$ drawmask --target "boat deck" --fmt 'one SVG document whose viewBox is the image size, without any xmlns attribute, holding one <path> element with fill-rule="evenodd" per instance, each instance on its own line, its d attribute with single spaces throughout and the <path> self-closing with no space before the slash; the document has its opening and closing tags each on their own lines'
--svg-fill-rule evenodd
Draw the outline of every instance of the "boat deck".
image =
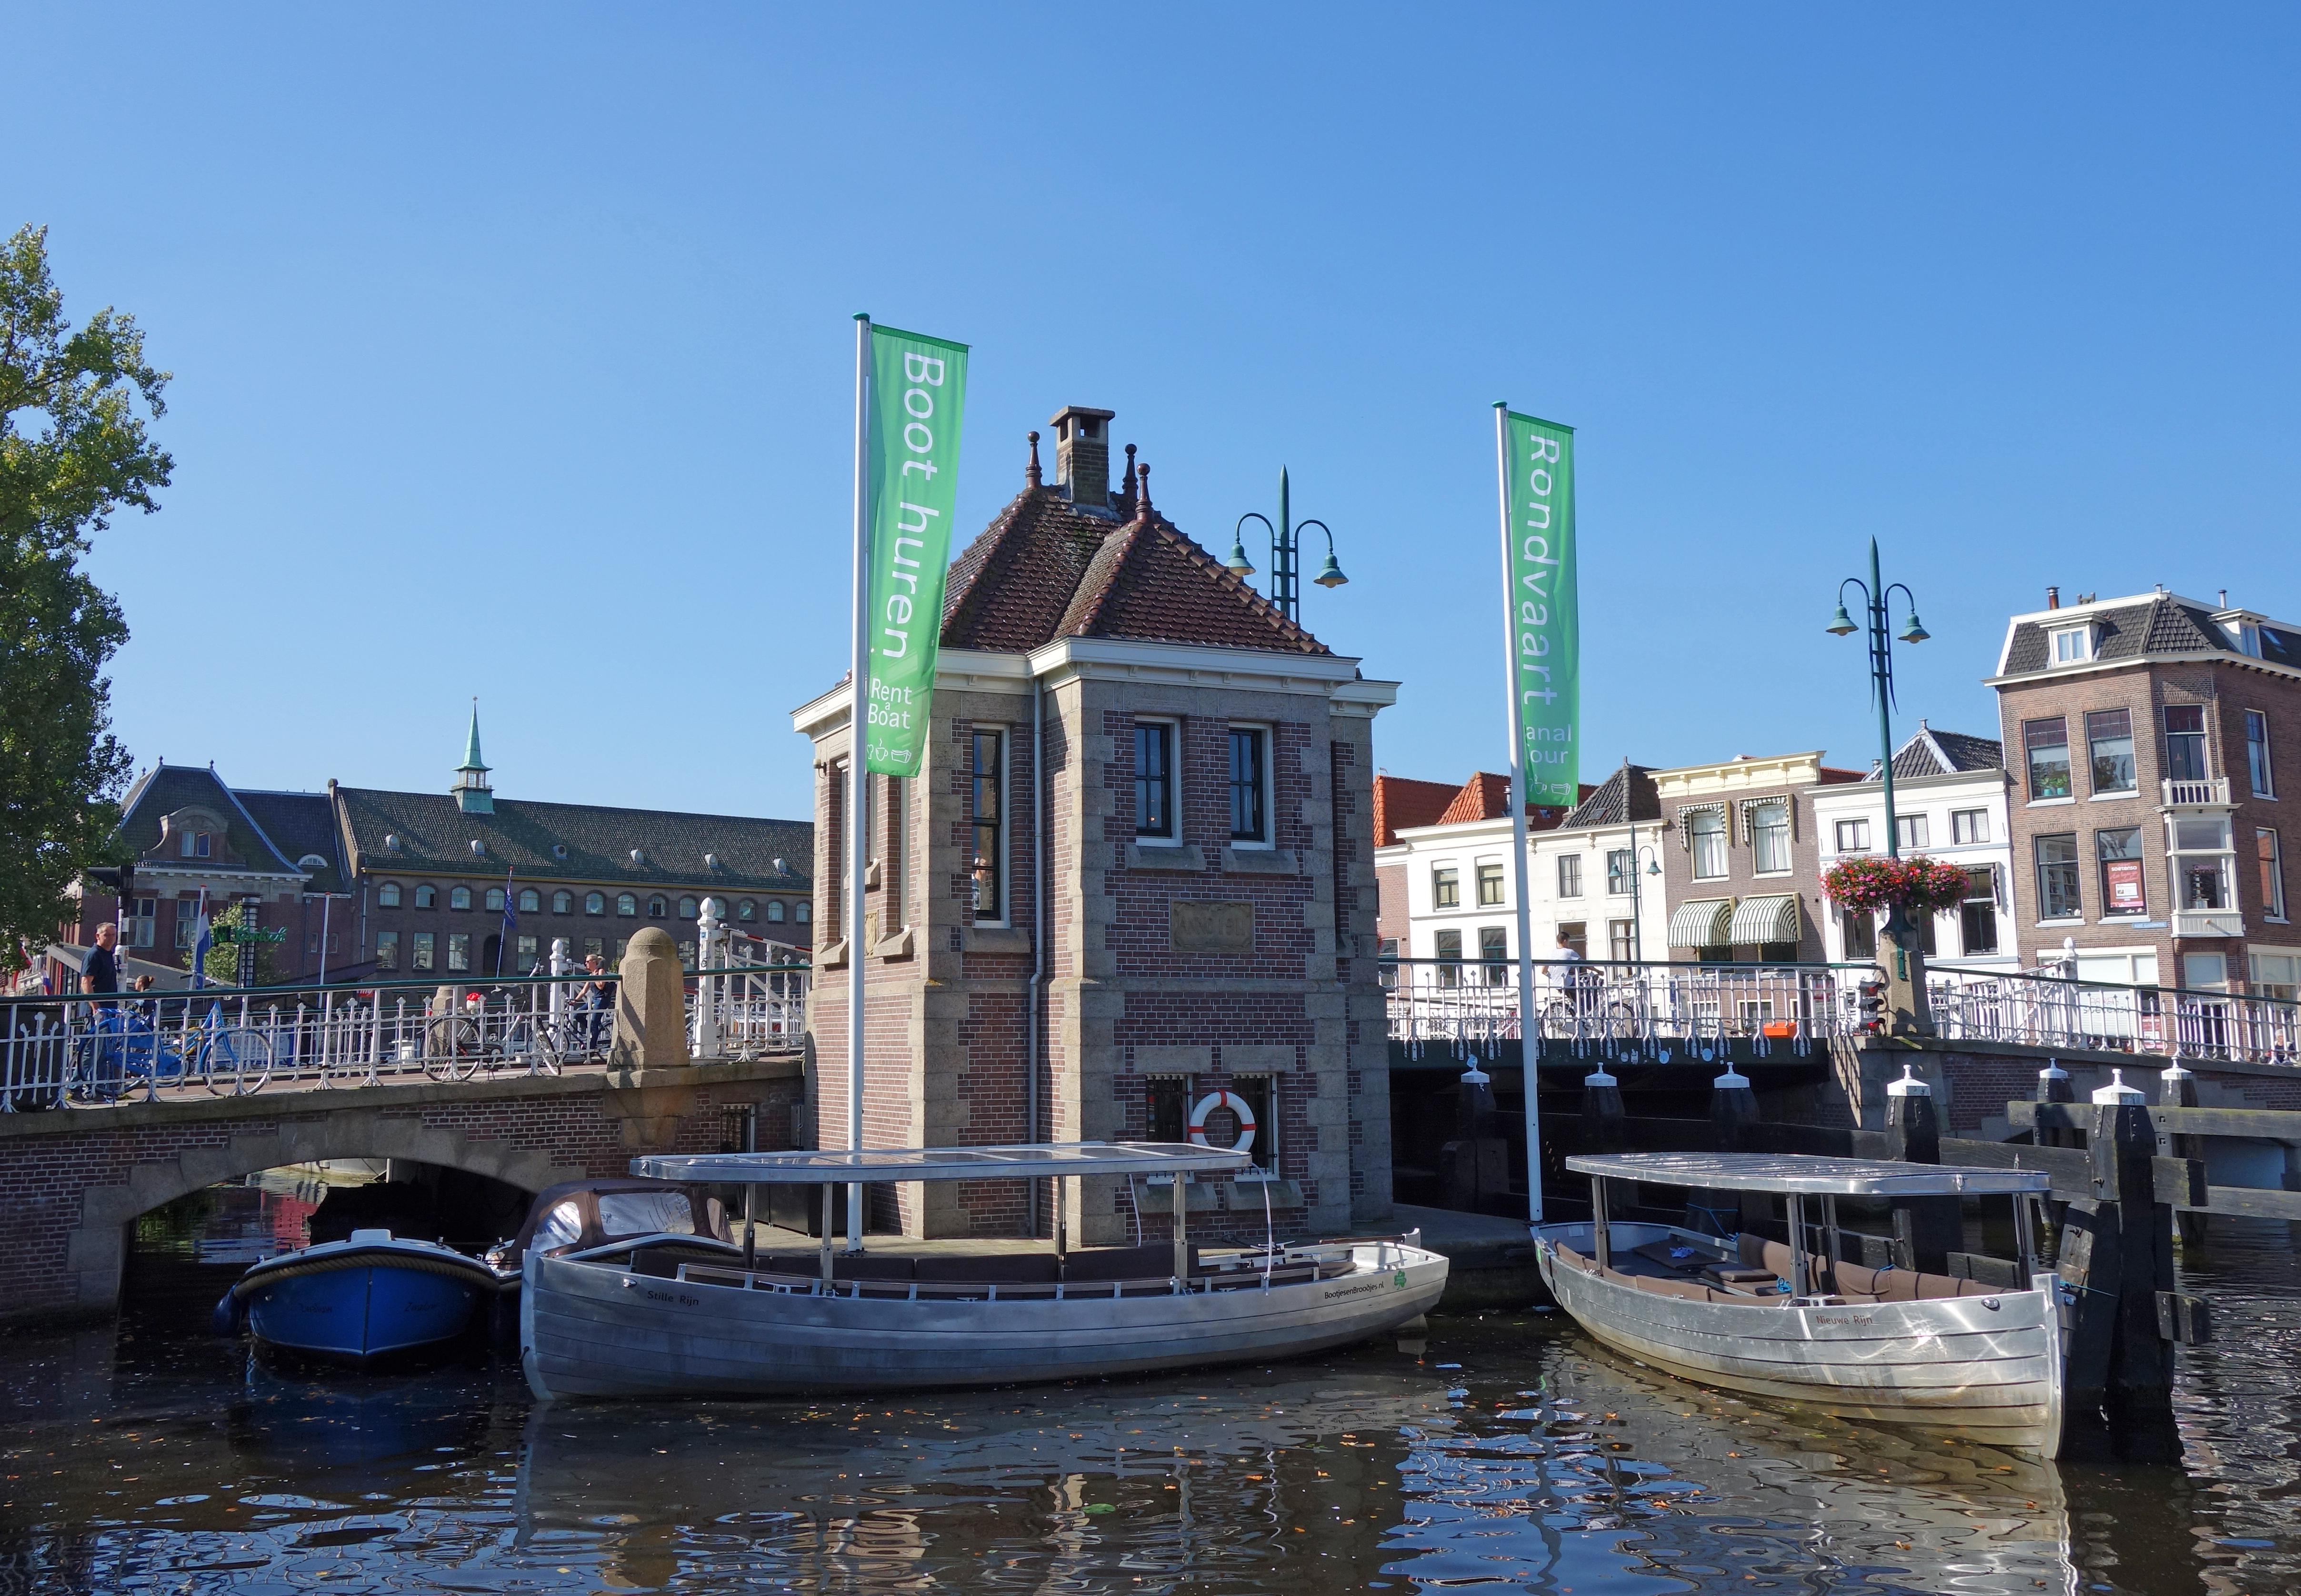
<svg viewBox="0 0 2301 1596">
<path fill-rule="evenodd" d="M 1745 1233 L 1729 1243 L 1678 1234 L 1612 1255 L 1606 1275 L 1657 1293 L 1700 1300 L 1781 1306 L 1795 1297 L 1822 1298 L 1856 1304 L 1998 1295 L 2000 1289 L 1966 1279 L 1887 1266 L 1876 1269 L 1820 1257 L 1807 1258 L 1808 1276 L 1798 1291 L 1792 1288 L 1793 1258 L 1788 1246 Z M 1561 1260 L 1592 1274 L 1599 1273 L 1594 1261 L 1560 1242 L 1556 1249 Z"/>
</svg>

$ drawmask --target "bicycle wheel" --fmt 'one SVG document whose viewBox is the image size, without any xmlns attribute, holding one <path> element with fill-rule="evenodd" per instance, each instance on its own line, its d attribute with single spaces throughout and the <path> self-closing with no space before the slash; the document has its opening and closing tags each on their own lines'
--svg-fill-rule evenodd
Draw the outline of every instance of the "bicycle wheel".
<svg viewBox="0 0 2301 1596">
<path fill-rule="evenodd" d="M 426 1073 L 431 1079 L 443 1082 L 460 1082 L 471 1079 L 481 1064 L 481 1035 L 476 1024 L 463 1016 L 445 1016 L 427 1022 L 424 1031 L 424 1061 Z"/>
<path fill-rule="evenodd" d="M 565 1058 L 565 1037 L 563 1022 L 556 1023 L 548 1020 L 531 1027 L 523 1027 L 531 1035 L 533 1045 L 528 1058 L 533 1070 L 551 1075 L 561 1074 Z"/>
<path fill-rule="evenodd" d="M 216 1095 L 247 1095 L 260 1090 L 271 1076 L 273 1060 L 272 1041 L 264 1032 L 250 1027 L 233 1027 L 219 1032 L 206 1049 L 208 1087 Z"/>
</svg>

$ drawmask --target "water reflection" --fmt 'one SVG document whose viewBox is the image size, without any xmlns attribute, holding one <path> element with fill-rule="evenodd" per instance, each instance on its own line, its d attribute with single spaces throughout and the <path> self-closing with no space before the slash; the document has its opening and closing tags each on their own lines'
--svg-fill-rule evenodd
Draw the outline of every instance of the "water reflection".
<svg viewBox="0 0 2301 1596">
<path fill-rule="evenodd" d="M 1438 1320 L 1425 1343 L 1367 1347 L 1324 1360 L 1158 1382 L 848 1402 L 535 1408 L 512 1370 L 482 1365 L 384 1376 L 297 1374 L 146 1316 L 101 1332 L 0 1343 L 8 1411 L 0 1432 L 0 1592 L 352 1590 L 1266 1592 L 1474 1586 L 1544 1592 L 2273 1592 L 2301 1587 L 2300 1404 L 2288 1377 L 2301 1332 L 2300 1275 L 2282 1227 L 2222 1224 L 2188 1280 L 2222 1300 L 2223 1344 L 2184 1358 L 2180 1466 L 2053 1465 L 1704 1393 L 1600 1353 L 1555 1315 Z"/>
</svg>

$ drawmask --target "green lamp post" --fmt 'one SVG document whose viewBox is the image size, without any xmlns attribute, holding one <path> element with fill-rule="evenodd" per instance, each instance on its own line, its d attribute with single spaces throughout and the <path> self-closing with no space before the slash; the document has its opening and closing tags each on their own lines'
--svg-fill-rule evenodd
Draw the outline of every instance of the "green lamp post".
<svg viewBox="0 0 2301 1596">
<path fill-rule="evenodd" d="M 1328 552 L 1320 572 L 1311 579 L 1317 584 L 1332 589 L 1349 581 L 1338 564 L 1333 534 L 1322 521 L 1309 518 L 1297 524 L 1291 520 L 1290 488 L 1287 471 L 1282 467 L 1279 492 L 1279 518 L 1275 528 L 1268 518 L 1251 511 L 1241 516 L 1234 528 L 1234 547 L 1224 564 L 1243 579 L 1256 573 L 1243 545 L 1243 529 L 1247 519 L 1261 522 L 1271 540 L 1270 599 L 1287 620 L 1299 623 L 1300 559 L 1298 532 L 1315 525 L 1327 538 Z"/>
<path fill-rule="evenodd" d="M 1917 644 L 1929 638 L 1916 614 L 1913 594 L 1903 583 L 1883 585 L 1877 539 L 1870 539 L 1870 571 L 1867 581 L 1852 576 L 1841 582 L 1837 606 L 1825 631 L 1842 638 L 1864 628 L 1850 615 L 1844 601 L 1848 586 L 1862 592 L 1868 636 L 1872 698 L 1878 712 L 1886 848 L 1888 858 L 1900 857 L 1900 839 L 1895 797 L 1890 713 L 1894 704 L 1892 641 Z M 1895 948 L 1889 982 L 1892 1007 L 1907 1014 L 1909 1025 L 1921 1034 L 1931 1032 L 1926 1000 L 1921 951 L 1906 909 L 1897 905 L 1889 911 L 1886 932 Z M 1904 594 L 1906 617 L 1898 631 L 1888 633 L 1888 600 L 1894 590 Z"/>
</svg>

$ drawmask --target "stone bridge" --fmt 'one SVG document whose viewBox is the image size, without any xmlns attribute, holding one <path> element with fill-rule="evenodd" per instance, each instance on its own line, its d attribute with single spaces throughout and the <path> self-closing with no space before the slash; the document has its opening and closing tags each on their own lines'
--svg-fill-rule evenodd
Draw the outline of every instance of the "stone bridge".
<svg viewBox="0 0 2301 1596">
<path fill-rule="evenodd" d="M 717 1151 L 735 1146 L 743 1110 L 755 1110 L 758 1148 L 787 1149 L 804 1090 L 802 1062 L 794 1055 L 733 1062 L 518 1075 L 455 1082 L 385 1082 L 343 1090 L 273 1090 L 230 1099 L 172 1095 L 160 1100 L 0 1116 L 0 1212 L 7 1216 L 12 1241 L 0 1258 L 0 1324 L 112 1309 L 117 1303 L 131 1228 L 138 1216 L 197 1190 L 264 1169 L 326 1159 L 397 1158 L 484 1175 L 532 1193 L 562 1180 L 625 1174 L 632 1156 L 645 1151 Z"/>
</svg>

